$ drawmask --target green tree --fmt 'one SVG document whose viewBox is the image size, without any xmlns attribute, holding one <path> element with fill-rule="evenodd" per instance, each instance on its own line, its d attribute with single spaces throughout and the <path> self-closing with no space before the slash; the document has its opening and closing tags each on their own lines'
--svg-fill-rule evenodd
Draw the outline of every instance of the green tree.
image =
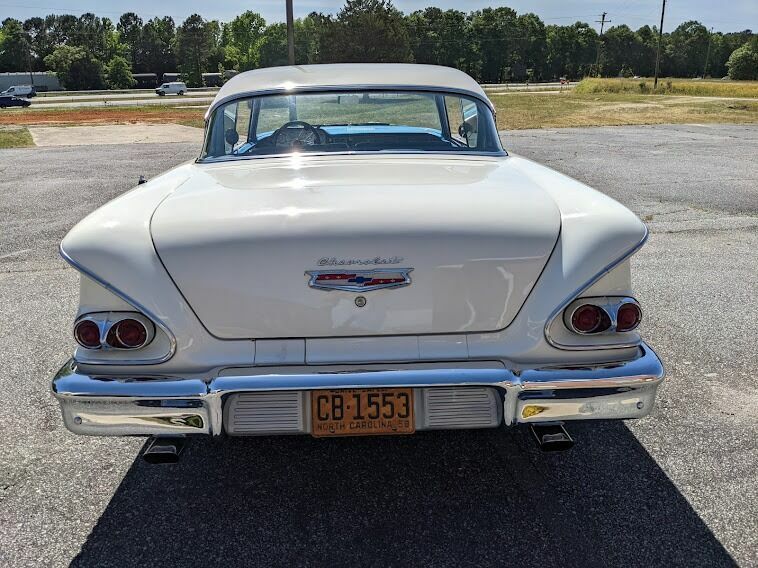
<svg viewBox="0 0 758 568">
<path fill-rule="evenodd" d="M 143 68 L 146 72 L 158 73 L 159 77 L 164 73 L 177 71 L 177 62 L 174 50 L 176 31 L 173 19 L 168 17 L 150 19 L 143 27 L 141 41 L 142 48 Z"/>
<path fill-rule="evenodd" d="M 603 35 L 601 47 L 601 67 L 603 75 L 614 77 L 621 75 L 623 68 L 632 71 L 632 75 L 639 69 L 641 57 L 645 47 L 639 36 L 626 25 L 620 25 L 609 28 Z"/>
<path fill-rule="evenodd" d="M 322 62 L 412 62 L 409 36 L 403 15 L 394 6 L 391 0 L 346 0 L 345 5 L 338 14 L 336 20 L 325 20 L 325 37 L 320 47 Z"/>
<path fill-rule="evenodd" d="M 122 14 L 116 27 L 120 36 L 120 40 L 127 48 L 132 66 L 136 70 L 144 70 L 141 54 L 143 30 L 143 20 L 133 11 Z"/>
<path fill-rule="evenodd" d="M 748 43 L 746 43 L 734 51 L 730 56 L 726 64 L 730 78 L 736 80 L 753 80 L 758 79 L 758 51 Z"/>
<path fill-rule="evenodd" d="M 58 48 L 50 55 L 45 58 L 45 63 L 48 68 L 55 71 L 63 87 L 68 90 L 87 90 L 104 88 L 103 69 L 103 64 L 84 48 L 64 45 Z"/>
<path fill-rule="evenodd" d="M 304 18 L 295 20 L 294 24 L 295 28 L 295 61 L 297 65 L 320 63 L 321 54 L 320 54 L 326 22 L 328 18 L 322 14 L 313 12 Z"/>
<path fill-rule="evenodd" d="M 239 62 L 239 70 L 242 71 L 256 68 L 259 64 L 260 55 L 259 50 L 266 28 L 266 22 L 260 14 L 247 10 L 224 27 L 224 45 L 232 47 Z"/>
<path fill-rule="evenodd" d="M 29 46 L 28 39 L 23 29 L 21 22 L 11 18 L 4 20 L 0 29 L 0 72 L 8 72 L 28 70 L 28 52 Z"/>
<path fill-rule="evenodd" d="M 259 59 L 261 67 L 270 67 L 288 65 L 287 39 L 287 34 L 286 25 L 282 23 L 275 23 L 266 28 L 259 47 Z"/>
<path fill-rule="evenodd" d="M 214 45 L 212 31 L 207 22 L 199 14 L 193 14 L 185 20 L 177 30 L 176 37 L 176 52 L 179 69 L 183 78 L 190 87 L 202 87 L 202 74 L 208 67 L 208 62 Z"/>
<path fill-rule="evenodd" d="M 532 13 L 528 13 L 517 16 L 516 21 L 517 38 L 515 42 L 513 55 L 510 62 L 511 66 L 518 66 L 522 65 L 529 69 L 534 69 L 533 73 L 536 78 L 541 78 L 545 73 L 546 31 L 544 23 L 538 16 Z"/>
<path fill-rule="evenodd" d="M 484 83 L 499 83 L 506 79 L 505 67 L 510 68 L 512 74 L 518 78 L 526 78 L 526 67 L 522 62 L 517 66 L 511 65 L 516 44 L 519 35 L 516 20 L 516 12 L 509 8 L 502 7 L 497 9 L 487 8 L 470 14 L 473 44 L 473 48 L 480 54 L 480 62 L 481 68 L 476 77 Z"/>
<path fill-rule="evenodd" d="M 440 65 L 461 68 L 466 68 L 470 58 L 471 51 L 468 46 L 470 35 L 470 24 L 465 13 L 455 10 L 444 11 L 434 6 L 414 13 L 407 17 L 407 23 L 414 62 Z"/>
<path fill-rule="evenodd" d="M 118 56 L 114 56 L 106 67 L 106 82 L 110 89 L 126 89 L 134 87 L 137 84 L 134 78 L 128 61 L 124 57 Z"/>
<path fill-rule="evenodd" d="M 668 69 L 670 75 L 684 77 L 694 77 L 702 74 L 709 38 L 708 30 L 701 23 L 694 21 L 687 21 L 678 26 L 670 35 L 667 53 L 670 65 Z"/>
</svg>

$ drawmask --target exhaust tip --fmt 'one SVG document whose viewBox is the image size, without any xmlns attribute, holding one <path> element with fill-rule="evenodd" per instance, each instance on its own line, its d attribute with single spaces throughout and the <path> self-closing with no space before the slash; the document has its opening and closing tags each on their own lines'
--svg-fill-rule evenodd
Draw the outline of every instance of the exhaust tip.
<svg viewBox="0 0 758 568">
<path fill-rule="evenodd" d="M 150 464 L 174 464 L 178 463 L 185 444 L 185 439 L 180 437 L 175 437 L 171 438 L 165 437 L 153 437 L 150 440 L 146 449 L 143 454 L 143 459 Z"/>
<path fill-rule="evenodd" d="M 530 429 L 540 450 L 544 452 L 552 452 L 565 451 L 570 449 L 574 446 L 574 442 L 562 424 L 531 424 Z"/>
</svg>

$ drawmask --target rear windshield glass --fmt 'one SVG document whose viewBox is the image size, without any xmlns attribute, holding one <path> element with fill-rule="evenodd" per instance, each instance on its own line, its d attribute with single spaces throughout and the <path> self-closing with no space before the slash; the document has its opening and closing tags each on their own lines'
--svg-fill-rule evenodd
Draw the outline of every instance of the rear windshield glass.
<svg viewBox="0 0 758 568">
<path fill-rule="evenodd" d="M 339 92 L 271 95 L 238 99 L 217 108 L 210 119 L 203 158 L 254 156 L 298 152 L 439 152 L 495 153 L 502 151 L 490 109 L 478 99 L 456 94 L 403 91 L 347 91 Z"/>
</svg>

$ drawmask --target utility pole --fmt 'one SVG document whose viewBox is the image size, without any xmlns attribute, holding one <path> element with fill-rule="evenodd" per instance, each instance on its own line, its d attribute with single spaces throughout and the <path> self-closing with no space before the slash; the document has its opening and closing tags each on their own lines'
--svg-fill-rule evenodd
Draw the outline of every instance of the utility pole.
<svg viewBox="0 0 758 568">
<path fill-rule="evenodd" d="M 712 27 L 709 32 L 708 44 L 707 49 L 705 62 L 703 76 L 702 78 L 705 79 L 707 72 L 707 70 L 711 45 L 713 31 L 713 27 Z"/>
<path fill-rule="evenodd" d="M 26 48 L 27 62 L 29 73 L 31 86 L 33 87 L 34 85 L 33 69 L 31 55 L 31 48 L 28 40 L 24 37 L 24 43 Z"/>
<path fill-rule="evenodd" d="M 595 22 L 601 24 L 600 28 L 600 32 L 597 45 L 597 52 L 595 66 L 595 72 L 596 76 L 600 76 L 599 69 L 599 61 L 604 25 L 607 22 L 611 23 L 611 20 L 606 20 L 607 12 L 603 12 L 601 16 L 601 20 Z"/>
<path fill-rule="evenodd" d="M 666 0 L 662 0 L 662 8 L 660 25 L 659 30 L 659 34 L 655 68 L 654 85 L 654 91 L 657 87 L 660 65 L 660 60 L 662 41 L 663 28 L 664 16 L 665 12 Z"/>
<path fill-rule="evenodd" d="M 288 62 L 290 66 L 295 64 L 294 35 L 294 27 L 293 4 L 293 0 L 286 0 L 286 16 L 287 26 L 288 48 Z"/>
</svg>

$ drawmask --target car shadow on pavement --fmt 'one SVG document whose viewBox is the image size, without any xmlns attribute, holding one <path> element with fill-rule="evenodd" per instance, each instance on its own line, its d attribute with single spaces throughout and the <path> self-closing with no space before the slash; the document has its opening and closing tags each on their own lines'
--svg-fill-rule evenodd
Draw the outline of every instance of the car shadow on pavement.
<svg viewBox="0 0 758 568">
<path fill-rule="evenodd" d="M 571 425 L 577 447 L 562 454 L 542 454 L 535 448 L 526 429 L 424 433 L 409 437 L 317 440 L 307 437 L 196 439 L 189 444 L 177 466 L 157 466 L 135 461 L 71 566 L 378 566 L 494 566 L 735 566 L 733 560 L 675 486 L 622 422 Z"/>
</svg>

